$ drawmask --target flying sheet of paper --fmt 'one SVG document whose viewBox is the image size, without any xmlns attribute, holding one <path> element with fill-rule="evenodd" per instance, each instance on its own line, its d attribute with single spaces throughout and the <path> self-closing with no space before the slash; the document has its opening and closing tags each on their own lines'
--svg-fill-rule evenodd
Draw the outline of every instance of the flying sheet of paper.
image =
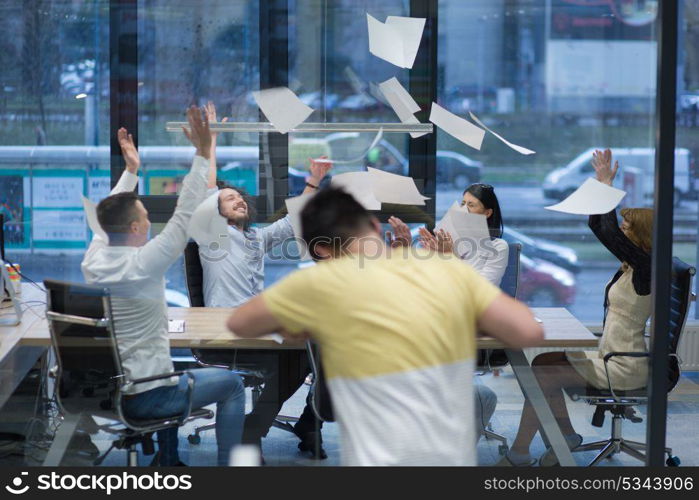
<svg viewBox="0 0 699 500">
<path fill-rule="evenodd" d="M 372 54 L 399 67 L 411 69 L 418 51 L 425 23 L 425 18 L 416 18 L 393 16 L 387 18 L 386 23 L 382 23 L 367 13 L 367 19 L 369 39 L 369 49 Z"/>
<path fill-rule="evenodd" d="M 373 168 L 369 167 L 367 169 L 371 177 L 371 184 L 374 195 L 381 203 L 403 204 L 410 205 L 425 205 L 425 200 L 430 198 L 421 195 L 414 181 L 411 177 L 397 175 Z"/>
<path fill-rule="evenodd" d="M 469 111 L 470 116 L 472 120 L 482 128 L 489 132 L 512 149 L 524 155 L 528 155 L 535 154 L 535 151 L 519 146 L 508 141 L 482 123 L 473 113 Z"/>
<path fill-rule="evenodd" d="M 364 164 L 369 153 L 380 141 L 383 135 L 383 128 L 380 128 L 369 147 L 361 154 L 354 158 L 350 159 L 343 160 L 327 159 L 314 159 L 315 162 L 324 163 L 331 163 L 334 165 L 355 164 L 359 163 Z"/>
<path fill-rule="evenodd" d="M 306 244 L 302 237 L 301 217 L 301 213 L 306 204 L 316 193 L 309 193 L 286 199 L 285 202 L 289 216 L 289 218 L 297 244 L 300 258 L 302 260 L 312 260 Z"/>
<path fill-rule="evenodd" d="M 253 96 L 259 107 L 276 130 L 283 134 L 287 133 L 306 120 L 314 110 L 305 104 L 289 89 L 285 87 L 279 87 L 253 92 Z"/>
<path fill-rule="evenodd" d="M 609 186 L 592 178 L 588 178 L 579 188 L 564 200 L 557 204 L 544 208 L 554 211 L 572 214 L 584 215 L 605 214 L 617 207 L 626 194 L 625 191 Z"/>
<path fill-rule="evenodd" d="M 381 210 L 381 203 L 374 195 L 372 184 L 372 178 L 369 172 L 361 171 L 356 172 L 349 172 L 332 176 L 331 186 L 341 188 L 356 199 L 366 210 Z"/>
<path fill-rule="evenodd" d="M 216 255 L 224 255 L 230 252 L 230 239 L 228 233 L 228 224 L 225 218 L 220 215 L 218 208 L 218 202 L 219 192 L 217 190 L 206 198 L 195 210 L 190 219 L 188 227 L 188 234 L 207 254 Z"/>
<path fill-rule="evenodd" d="M 88 224 L 89 227 L 94 234 L 100 236 L 105 242 L 109 241 L 108 237 L 105 231 L 103 230 L 98 221 L 96 209 L 96 205 L 92 201 L 85 197 L 81 195 L 83 206 Z"/>
<path fill-rule="evenodd" d="M 387 16 L 385 26 L 390 26 L 396 29 L 399 34 L 403 44 L 404 63 L 404 67 L 412 69 L 420 44 L 426 21 L 426 18 L 419 18 L 396 16 Z"/>
<path fill-rule="evenodd" d="M 487 224 L 487 218 L 481 214 L 472 214 L 456 203 L 455 202 L 435 227 L 435 230 L 443 229 L 450 234 L 456 247 L 457 254 L 460 255 L 472 254 L 473 251 L 477 251 L 483 247 L 483 241 L 490 241 L 490 234 Z"/>
<path fill-rule="evenodd" d="M 485 133 L 485 131 L 462 118 L 450 112 L 433 102 L 430 115 L 430 121 L 445 132 L 449 134 L 469 146 L 475 149 L 480 150 Z"/>
<path fill-rule="evenodd" d="M 395 77 L 379 84 L 379 88 L 383 95 L 402 123 L 407 124 L 416 124 L 421 122 L 412 114 L 421 110 L 420 107 Z M 411 137 L 416 138 L 427 134 L 427 132 L 411 132 Z"/>
</svg>

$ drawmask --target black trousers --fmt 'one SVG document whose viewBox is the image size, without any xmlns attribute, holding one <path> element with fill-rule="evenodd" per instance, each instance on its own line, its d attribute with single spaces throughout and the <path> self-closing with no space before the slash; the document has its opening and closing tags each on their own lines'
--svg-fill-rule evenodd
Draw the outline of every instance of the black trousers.
<svg viewBox="0 0 699 500">
<path fill-rule="evenodd" d="M 311 369 L 306 350 L 283 350 L 237 350 L 236 364 L 244 366 L 255 366 L 265 374 L 265 384 L 260 396 L 252 411 L 246 416 L 242 438 L 242 442 L 246 444 L 259 444 L 260 439 L 266 435 L 283 405 L 303 384 Z M 306 400 L 306 405 L 295 427 L 299 433 L 311 432 L 322 426 L 322 422 L 315 417 L 310 404 L 310 393 Z"/>
</svg>

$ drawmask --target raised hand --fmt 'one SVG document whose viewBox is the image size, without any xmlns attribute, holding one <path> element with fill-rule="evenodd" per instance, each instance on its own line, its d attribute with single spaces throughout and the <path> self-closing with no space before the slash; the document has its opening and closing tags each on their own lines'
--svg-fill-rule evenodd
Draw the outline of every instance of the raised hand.
<svg viewBox="0 0 699 500">
<path fill-rule="evenodd" d="M 437 251 L 443 253 L 452 253 L 454 247 L 451 235 L 443 229 L 438 230 L 434 235 L 424 227 L 419 229 L 420 241 L 423 247 L 427 249 Z"/>
<path fill-rule="evenodd" d="M 310 175 L 309 182 L 317 186 L 318 186 L 321 180 L 326 176 L 328 172 L 332 167 L 332 161 L 328 160 L 328 156 L 321 156 L 320 158 L 316 159 L 309 158 L 309 167 Z"/>
<path fill-rule="evenodd" d="M 592 165 L 596 173 L 596 177 L 598 181 L 611 186 L 618 170 L 619 166 L 618 161 L 615 161 L 614 168 L 611 167 L 612 157 L 611 149 L 606 149 L 604 152 L 597 150 L 593 153 Z"/>
<path fill-rule="evenodd" d="M 452 253 L 454 249 L 453 241 L 451 236 L 448 232 L 443 229 L 437 230 L 436 237 L 439 251 L 445 253 Z"/>
<path fill-rule="evenodd" d="M 216 110 L 215 106 L 212 101 L 208 101 L 205 107 L 204 106 L 204 111 L 205 115 L 210 123 L 217 123 L 217 117 Z M 211 134 L 214 141 L 219 133 L 212 131 Z M 222 124 L 228 121 L 228 117 L 224 117 L 221 121 Z"/>
<path fill-rule="evenodd" d="M 210 155 L 212 139 L 208 120 L 206 116 L 202 117 L 202 114 L 199 108 L 195 106 L 191 106 L 187 111 L 187 117 L 189 124 L 189 130 L 182 126 L 183 131 L 186 136 L 195 147 L 197 156 L 201 156 L 208 159 Z"/>
<path fill-rule="evenodd" d="M 419 240 L 421 244 L 424 248 L 429 250 L 438 251 L 438 244 L 437 240 L 433 234 L 424 227 L 420 227 L 418 231 L 419 231 Z"/>
<path fill-rule="evenodd" d="M 133 174 L 137 174 L 140 164 L 140 160 L 137 148 L 135 146 L 132 135 L 131 136 L 123 126 L 117 132 L 118 141 L 126 164 L 126 169 Z"/>
<path fill-rule="evenodd" d="M 388 220 L 394 232 L 386 231 L 386 237 L 388 242 L 391 247 L 410 246 L 412 241 L 412 237 L 409 228 L 402 220 L 392 215 Z"/>
</svg>

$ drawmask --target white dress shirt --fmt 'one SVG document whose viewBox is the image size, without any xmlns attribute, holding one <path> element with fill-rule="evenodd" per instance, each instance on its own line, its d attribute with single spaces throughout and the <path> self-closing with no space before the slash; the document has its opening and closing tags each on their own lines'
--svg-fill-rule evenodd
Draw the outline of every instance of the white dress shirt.
<svg viewBox="0 0 699 500">
<path fill-rule="evenodd" d="M 234 226 L 228 226 L 228 234 L 230 242 L 230 251 L 224 257 L 218 252 L 210 252 L 206 245 L 199 245 L 199 251 L 203 272 L 203 286 L 204 302 L 207 307 L 237 307 L 262 292 L 264 285 L 264 256 L 275 246 L 294 237 L 289 215 L 265 227 L 259 228 L 252 227 L 244 232 Z"/>
<path fill-rule="evenodd" d="M 174 214 L 160 233 L 141 247 L 127 246 L 110 246 L 100 235 L 95 235 L 86 253 L 81 266 L 86 282 L 107 286 L 110 291 L 117 341 L 123 367 L 127 381 L 167 373 L 173 371 L 168 335 L 164 276 L 167 270 L 182 254 L 188 240 L 187 231 L 188 223 L 194 210 L 206 196 L 208 160 L 196 155 L 190 172 L 184 179 Z M 177 384 L 177 378 L 170 378 L 125 388 L 124 394 L 137 394 L 160 386 Z M 135 189 L 138 181 L 138 176 L 125 171 L 110 195 Z"/>
<path fill-rule="evenodd" d="M 509 247 L 507 242 L 499 238 L 491 238 L 489 247 L 483 247 L 462 257 L 463 261 L 469 264 L 483 277 L 496 286 L 500 286 L 501 281 L 507 267 L 509 252 Z"/>
</svg>

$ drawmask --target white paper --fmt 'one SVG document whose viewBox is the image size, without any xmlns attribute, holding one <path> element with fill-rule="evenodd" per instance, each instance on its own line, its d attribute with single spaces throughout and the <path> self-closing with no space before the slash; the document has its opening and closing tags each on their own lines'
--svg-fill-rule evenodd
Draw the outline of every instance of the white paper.
<svg viewBox="0 0 699 500">
<path fill-rule="evenodd" d="M 179 320 L 169 319 L 168 322 L 168 333 L 183 333 L 185 330 L 185 321 L 183 320 Z"/>
<path fill-rule="evenodd" d="M 395 77 L 379 84 L 379 88 L 383 95 L 402 123 L 407 124 L 416 124 L 421 122 L 412 114 L 420 110 L 420 107 Z M 411 132 L 411 137 L 416 138 L 426 134 L 429 132 Z"/>
<path fill-rule="evenodd" d="M 375 197 L 372 186 L 372 178 L 369 172 L 361 171 L 356 172 L 351 172 L 335 175 L 331 178 L 331 187 L 341 188 L 346 192 L 354 197 L 356 201 L 362 205 L 367 210 L 381 210 L 381 202 Z"/>
<path fill-rule="evenodd" d="M 367 13 L 367 19 L 369 39 L 369 49 L 372 54 L 399 67 L 411 69 L 418 51 L 425 23 L 425 18 L 416 18 L 393 16 L 387 18 L 386 23 L 382 23 Z"/>
<path fill-rule="evenodd" d="M 395 16 L 388 16 L 386 20 L 386 26 L 391 26 L 397 30 L 403 43 L 404 67 L 412 69 L 420 44 L 426 20 L 425 18 L 418 18 Z"/>
<path fill-rule="evenodd" d="M 498 134 L 493 131 L 481 122 L 473 113 L 469 111 L 471 119 L 475 122 L 482 128 L 489 132 L 512 149 L 524 155 L 528 155 L 535 154 L 535 151 L 519 146 L 508 141 Z"/>
<path fill-rule="evenodd" d="M 392 78 L 381 83 L 379 85 L 384 95 L 388 92 L 394 94 L 398 98 L 399 98 L 405 109 L 411 114 L 420 111 L 420 107 L 405 88 L 399 82 L 396 77 L 392 77 Z"/>
<path fill-rule="evenodd" d="M 221 252 L 230 253 L 230 240 L 228 232 L 228 224 L 225 218 L 219 214 L 218 205 L 219 191 L 216 191 L 206 198 L 195 210 L 190 219 L 188 227 L 188 234 L 206 252 L 221 255 Z"/>
<path fill-rule="evenodd" d="M 287 209 L 291 226 L 297 243 L 299 254 L 301 260 L 312 260 L 306 244 L 302 237 L 301 213 L 306 204 L 316 193 L 308 193 L 295 197 L 286 199 L 285 202 Z"/>
<path fill-rule="evenodd" d="M 268 337 L 269 338 L 279 344 L 282 344 L 284 341 L 284 339 L 282 335 L 275 333 L 271 333 L 273 334 L 269 334 Z"/>
<path fill-rule="evenodd" d="M 617 207 L 626 194 L 625 191 L 609 186 L 592 178 L 588 178 L 579 188 L 564 200 L 557 204 L 544 208 L 554 211 L 572 214 L 584 215 L 605 214 Z"/>
<path fill-rule="evenodd" d="M 440 229 L 443 229 L 450 234 L 455 245 L 457 254 L 461 256 L 472 253 L 479 250 L 482 246 L 484 241 L 490 241 L 490 232 L 487 225 L 487 219 L 485 215 L 469 213 L 464 207 L 461 207 L 455 202 L 435 227 L 435 232 Z"/>
<path fill-rule="evenodd" d="M 424 201 L 430 198 L 420 194 L 414 181 L 411 177 L 403 176 L 390 173 L 370 167 L 367 170 L 371 177 L 371 184 L 374 195 L 381 203 L 403 204 L 410 205 L 425 205 Z"/>
<path fill-rule="evenodd" d="M 259 107 L 270 122 L 280 133 L 285 134 L 306 120 L 314 110 L 305 104 L 289 89 L 285 87 L 278 87 L 269 89 L 253 92 L 253 96 Z"/>
<path fill-rule="evenodd" d="M 108 236 L 101 226 L 98 221 L 96 209 L 97 205 L 87 198 L 81 195 L 82 202 L 86 217 L 87 221 L 89 227 L 93 233 L 100 236 L 105 242 L 109 242 Z"/>
<path fill-rule="evenodd" d="M 449 134 L 469 146 L 480 151 L 485 131 L 462 118 L 450 112 L 433 102 L 430 115 L 430 121 L 445 132 Z"/>
</svg>

